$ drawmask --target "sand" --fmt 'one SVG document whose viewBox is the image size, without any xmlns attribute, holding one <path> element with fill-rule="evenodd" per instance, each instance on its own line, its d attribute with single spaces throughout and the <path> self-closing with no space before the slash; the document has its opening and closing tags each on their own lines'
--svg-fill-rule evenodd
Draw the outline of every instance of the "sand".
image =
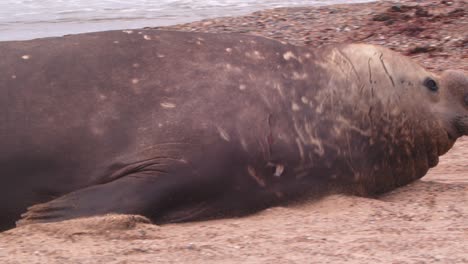
<svg viewBox="0 0 468 264">
<path fill-rule="evenodd" d="M 0 233 L 0 263 L 468 263 L 468 137 L 461 138 L 450 152 L 441 158 L 440 164 L 421 180 L 376 198 L 368 198 L 336 195 L 285 207 L 275 207 L 247 217 L 181 224 L 158 226 L 150 224 L 144 217 L 115 215 L 66 221 L 58 223 L 29 225 Z M 266 36 L 301 45 L 319 46 L 337 42 L 366 42 L 384 45 L 411 56 L 417 61 L 438 72 L 448 67 L 468 70 L 466 1 L 404 1 L 398 4 L 378 3 L 311 8 L 286 8 L 257 12 L 249 16 L 209 20 L 167 28 L 180 30 L 218 32 L 241 32 Z"/>
</svg>

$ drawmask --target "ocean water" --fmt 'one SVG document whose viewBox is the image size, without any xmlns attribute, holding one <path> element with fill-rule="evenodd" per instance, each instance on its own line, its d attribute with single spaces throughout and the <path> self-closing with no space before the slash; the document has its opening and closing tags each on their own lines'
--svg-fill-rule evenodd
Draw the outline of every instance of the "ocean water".
<svg viewBox="0 0 468 264">
<path fill-rule="evenodd" d="M 161 26 L 194 21 L 213 17 L 242 15 L 258 10 L 279 7 L 322 5 L 338 3 L 369 2 L 374 0 L 293 0 L 287 1 L 271 0 L 134 0 L 0 0 L 0 40 L 19 40 L 86 32 L 128 28 L 139 28 L 147 26 Z"/>
</svg>

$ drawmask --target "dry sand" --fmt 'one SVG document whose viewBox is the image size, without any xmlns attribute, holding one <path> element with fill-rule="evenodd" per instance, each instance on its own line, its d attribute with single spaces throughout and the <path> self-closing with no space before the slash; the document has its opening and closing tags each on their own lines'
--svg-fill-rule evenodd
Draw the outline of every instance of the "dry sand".
<svg viewBox="0 0 468 264">
<path fill-rule="evenodd" d="M 59 223 L 24 226 L 0 234 L 0 263 L 468 263 L 468 136 L 458 141 L 449 153 L 442 157 L 439 165 L 421 180 L 375 199 L 337 195 L 288 207 L 277 207 L 243 218 L 160 226 L 152 225 L 142 216 L 108 216 L 67 221 Z M 360 36 L 366 42 L 382 44 L 408 54 L 421 63 L 437 71 L 447 67 L 467 69 L 467 21 L 465 1 L 406 1 L 412 8 L 386 3 L 295 9 L 281 9 L 258 12 L 249 16 L 206 21 L 173 27 L 177 29 L 207 31 L 237 31 L 250 23 L 255 23 L 246 32 L 273 37 L 299 44 L 320 46 L 328 43 L 344 41 L 357 41 Z M 407 28 L 411 25 L 420 27 L 409 35 L 396 29 Z M 277 28 L 285 21 L 297 23 L 294 27 Z M 265 18 L 273 19 L 267 23 Z"/>
</svg>

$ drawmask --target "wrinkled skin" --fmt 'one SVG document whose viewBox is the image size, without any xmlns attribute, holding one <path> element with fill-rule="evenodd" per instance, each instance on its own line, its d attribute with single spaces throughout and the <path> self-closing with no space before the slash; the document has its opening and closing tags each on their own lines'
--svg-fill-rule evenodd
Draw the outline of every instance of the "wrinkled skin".
<svg viewBox="0 0 468 264">
<path fill-rule="evenodd" d="M 449 70 L 440 76 L 432 74 L 407 58 L 384 48 L 367 45 L 344 45 L 315 50 L 283 44 L 269 39 L 245 35 L 188 33 L 142 30 L 138 31 L 114 31 L 0 44 L 0 198 L 0 229 L 9 229 L 19 220 L 19 224 L 53 221 L 109 213 L 142 214 L 156 223 L 188 221 L 216 217 L 244 215 L 304 195 L 322 196 L 336 191 L 360 195 L 373 195 L 394 189 L 424 176 L 453 145 L 457 138 L 468 134 L 468 80 L 465 72 Z"/>
</svg>

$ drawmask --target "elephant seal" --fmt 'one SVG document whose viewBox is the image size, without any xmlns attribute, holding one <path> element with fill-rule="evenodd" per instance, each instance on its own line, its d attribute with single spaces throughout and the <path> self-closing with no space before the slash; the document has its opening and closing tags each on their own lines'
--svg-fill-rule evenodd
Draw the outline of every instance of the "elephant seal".
<svg viewBox="0 0 468 264">
<path fill-rule="evenodd" d="M 0 190 L 0 229 L 12 228 L 17 220 L 19 224 L 53 221 L 111 213 L 144 215 L 156 223 L 180 222 L 218 217 L 245 215 L 303 195 L 323 195 L 335 192 L 369 195 L 385 192 L 420 178 L 438 162 L 438 157 L 447 152 L 458 138 L 468 134 L 468 78 L 464 71 L 448 71 L 440 76 L 430 73 L 409 59 L 382 47 L 360 44 L 340 45 L 317 49 L 289 45 L 265 38 L 238 34 L 208 34 L 145 30 L 100 32 L 26 41 L 0 43 Z"/>
</svg>

